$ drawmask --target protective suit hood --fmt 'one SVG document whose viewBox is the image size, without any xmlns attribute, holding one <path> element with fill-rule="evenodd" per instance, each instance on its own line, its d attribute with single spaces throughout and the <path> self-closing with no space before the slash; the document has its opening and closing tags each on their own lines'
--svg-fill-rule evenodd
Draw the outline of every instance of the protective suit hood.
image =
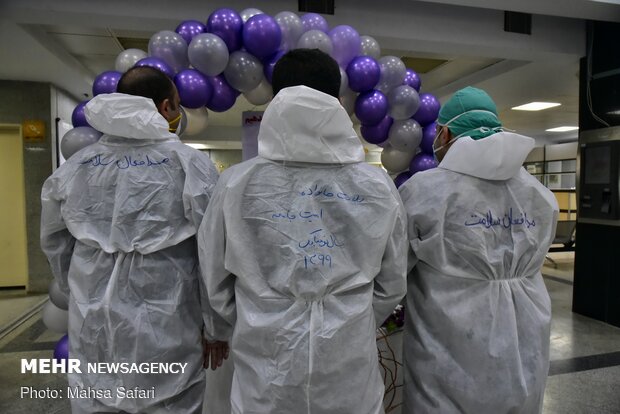
<svg viewBox="0 0 620 414">
<path fill-rule="evenodd" d="M 510 132 L 499 132 L 485 138 L 476 140 L 466 136 L 456 140 L 438 167 L 488 180 L 506 180 L 517 175 L 523 163 L 535 144 L 534 139 Z"/>
<path fill-rule="evenodd" d="M 105 134 L 135 139 L 178 139 L 177 135 L 170 132 L 168 122 L 158 111 L 152 99 L 143 97 L 119 93 L 97 95 L 89 101 L 85 107 L 84 112 L 88 123 L 97 130 Z"/>
<path fill-rule="evenodd" d="M 276 96 L 266 110 L 262 120 L 258 137 L 258 156 L 272 160 L 320 163 L 324 164 L 335 163 L 344 164 L 364 161 L 364 150 L 347 113 L 336 98 L 306 86 L 297 86 L 282 89 Z"/>
</svg>

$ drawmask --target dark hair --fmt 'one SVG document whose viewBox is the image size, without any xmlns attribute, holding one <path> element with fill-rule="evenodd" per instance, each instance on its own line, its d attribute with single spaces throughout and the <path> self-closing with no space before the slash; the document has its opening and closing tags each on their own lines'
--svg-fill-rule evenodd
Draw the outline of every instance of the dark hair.
<svg viewBox="0 0 620 414">
<path fill-rule="evenodd" d="M 338 98 L 340 89 L 341 79 L 339 66 L 335 60 L 327 54 L 318 49 L 294 49 L 282 56 L 277 62 L 273 71 L 272 82 L 273 94 L 276 95 L 281 89 L 293 86 L 304 85 Z"/>
<path fill-rule="evenodd" d="M 161 71 L 155 68 L 146 66 L 136 67 L 131 68 L 121 76 L 117 86 L 117 92 L 132 95 L 140 96 L 152 99 L 157 107 L 166 99 L 170 99 L 172 105 L 174 105 L 174 92 L 175 86 L 168 76 Z"/>
</svg>

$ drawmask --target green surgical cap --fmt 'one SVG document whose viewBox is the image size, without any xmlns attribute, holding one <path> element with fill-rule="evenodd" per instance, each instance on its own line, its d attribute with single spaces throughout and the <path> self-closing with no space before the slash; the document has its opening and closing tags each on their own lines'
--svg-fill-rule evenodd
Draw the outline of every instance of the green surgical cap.
<svg viewBox="0 0 620 414">
<path fill-rule="evenodd" d="M 495 103 L 487 93 L 480 89 L 472 87 L 466 87 L 456 92 L 442 107 L 439 113 L 438 124 L 443 126 L 447 125 L 449 129 L 454 136 L 469 136 L 475 140 L 487 137 L 501 130 L 502 125 L 497 115 L 497 109 Z"/>
</svg>

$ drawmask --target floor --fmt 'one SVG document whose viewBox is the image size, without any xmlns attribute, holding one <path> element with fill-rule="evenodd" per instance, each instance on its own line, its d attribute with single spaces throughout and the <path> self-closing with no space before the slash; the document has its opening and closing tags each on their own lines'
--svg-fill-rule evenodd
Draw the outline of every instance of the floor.
<svg viewBox="0 0 620 414">
<path fill-rule="evenodd" d="M 548 261 L 543 268 L 544 279 L 552 299 L 553 313 L 551 340 L 551 361 L 545 396 L 543 414 L 605 414 L 620 413 L 620 329 L 607 324 L 578 315 L 571 312 L 573 254 L 569 253 L 552 253 L 551 257 L 556 261 L 557 267 Z M 66 381 L 62 374 L 36 375 L 20 374 L 20 358 L 50 358 L 55 342 L 62 336 L 46 330 L 36 309 L 43 297 L 10 296 L 0 291 L 0 331 L 21 313 L 34 309 L 36 312 L 0 339 L 0 394 L 0 413 L 20 414 L 25 413 L 69 413 L 67 399 L 20 399 L 20 386 L 30 386 L 42 389 L 48 387 L 52 389 L 65 387 Z"/>
</svg>

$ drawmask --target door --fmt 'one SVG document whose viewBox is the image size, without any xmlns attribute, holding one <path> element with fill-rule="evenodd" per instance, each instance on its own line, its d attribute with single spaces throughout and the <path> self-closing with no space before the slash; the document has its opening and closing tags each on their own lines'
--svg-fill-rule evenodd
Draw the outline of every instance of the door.
<svg viewBox="0 0 620 414">
<path fill-rule="evenodd" d="M 25 193 L 23 147 L 21 132 L 21 126 L 17 125 L 0 124 L 0 272 L 0 287 L 21 286 L 26 286 L 28 270 L 27 252 Z"/>
</svg>

